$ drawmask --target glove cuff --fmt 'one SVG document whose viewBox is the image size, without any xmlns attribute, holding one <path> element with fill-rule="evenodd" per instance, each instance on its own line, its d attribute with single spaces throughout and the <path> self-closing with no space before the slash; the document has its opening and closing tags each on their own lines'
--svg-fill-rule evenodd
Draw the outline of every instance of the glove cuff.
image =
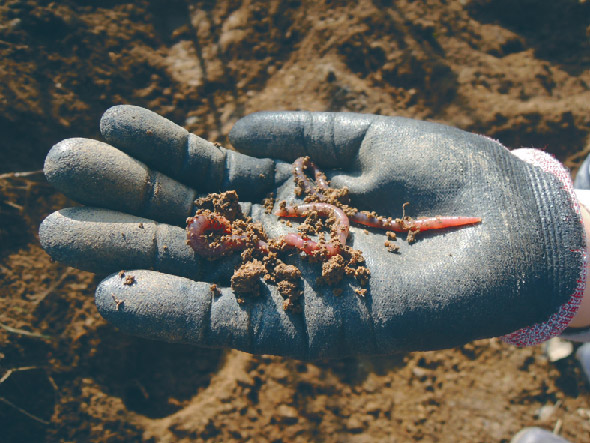
<svg viewBox="0 0 590 443">
<path fill-rule="evenodd" d="M 581 302 L 586 285 L 586 270 L 587 256 L 585 248 L 580 252 L 583 257 L 575 290 L 567 302 L 559 307 L 558 311 L 549 317 L 546 321 L 522 328 L 509 334 L 500 337 L 503 341 L 520 347 L 538 344 L 561 334 L 572 320 Z M 582 219 L 578 200 L 576 196 L 569 171 L 555 158 L 551 155 L 536 149 L 524 148 L 511 151 L 515 156 L 532 165 L 536 166 L 558 178 L 562 185 L 562 189 L 570 196 L 572 208 L 578 215 L 581 223 Z"/>
</svg>

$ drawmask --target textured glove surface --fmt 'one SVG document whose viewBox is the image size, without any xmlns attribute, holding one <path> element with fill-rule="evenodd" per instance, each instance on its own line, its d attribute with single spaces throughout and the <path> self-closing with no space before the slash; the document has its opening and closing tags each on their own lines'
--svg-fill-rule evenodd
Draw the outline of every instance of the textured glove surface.
<svg viewBox="0 0 590 443">
<path fill-rule="evenodd" d="M 343 113 L 278 112 L 253 114 L 237 122 L 229 138 L 240 154 L 214 146 L 157 115 L 140 108 L 124 106 L 109 109 L 101 121 L 101 130 L 109 144 L 74 138 L 57 144 L 48 155 L 45 169 L 49 180 L 65 193 L 92 207 L 66 209 L 50 215 L 40 228 L 42 245 L 55 259 L 102 274 L 131 268 L 137 282 L 129 286 L 116 274 L 105 279 L 97 289 L 96 300 L 100 313 L 123 330 L 151 337 L 217 347 L 232 347 L 250 352 L 285 355 L 305 359 L 450 347 L 478 338 L 497 336 L 549 318 L 573 293 L 582 262 L 583 232 L 569 197 L 555 177 L 519 160 L 496 141 L 442 125 L 402 118 Z M 228 283 L 238 257 L 212 262 L 198 258 L 185 243 L 184 218 L 193 212 L 192 201 L 198 194 L 234 188 L 244 201 L 242 207 L 274 237 L 293 231 L 265 212 L 259 202 L 269 191 L 288 203 L 295 200 L 290 162 L 301 155 L 310 155 L 329 177 L 333 187 L 349 187 L 354 207 L 400 218 L 403 203 L 410 202 L 406 210 L 409 216 L 480 216 L 483 222 L 469 227 L 420 233 L 413 245 L 398 239 L 399 253 L 388 253 L 383 232 L 352 227 L 348 244 L 364 253 L 371 275 L 366 298 L 357 296 L 353 282 L 345 280 L 343 295 L 335 297 L 329 287 L 315 285 L 320 266 L 291 259 L 303 272 L 304 288 L 303 314 L 293 314 L 282 311 L 282 297 L 269 284 L 258 301 L 238 305 Z M 209 285 L 215 281 L 221 288 L 221 296 L 212 298 Z"/>
</svg>

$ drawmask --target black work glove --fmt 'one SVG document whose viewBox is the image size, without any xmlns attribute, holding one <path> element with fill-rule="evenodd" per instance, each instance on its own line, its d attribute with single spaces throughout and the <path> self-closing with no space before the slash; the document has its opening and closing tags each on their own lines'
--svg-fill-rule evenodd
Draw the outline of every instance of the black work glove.
<svg viewBox="0 0 590 443">
<path fill-rule="evenodd" d="M 101 282 L 95 296 L 100 313 L 123 331 L 155 339 L 186 342 L 202 346 L 232 348 L 258 354 L 273 354 L 309 359 L 447 348 L 479 338 L 498 336 L 547 319 L 573 294 L 582 264 L 583 231 L 570 196 L 556 177 L 518 159 L 496 141 L 442 125 L 403 118 L 347 113 L 272 112 L 249 115 L 236 123 L 229 138 L 240 154 L 214 145 L 146 109 L 119 105 L 108 110 L 101 119 L 101 132 L 109 144 L 87 139 L 67 139 L 55 145 L 46 158 L 45 171 L 48 180 L 67 195 L 88 206 L 60 210 L 47 217 L 40 229 L 41 244 L 52 257 L 71 266 L 99 273 L 114 273 Z M 201 194 L 236 189 L 246 214 L 261 222 L 271 238 L 296 230 L 278 222 L 276 215 L 266 214 L 260 201 L 271 191 L 279 200 L 295 201 L 292 160 L 309 155 L 337 188 L 348 186 L 353 206 L 385 216 L 400 217 L 403 203 L 408 202 L 407 216 L 481 216 L 482 223 L 467 227 L 419 233 L 413 245 L 399 240 L 400 252 L 391 254 L 384 245 L 386 237 L 382 231 L 353 227 L 347 244 L 362 251 L 371 274 L 366 297 L 357 296 L 354 283 L 344 279 L 342 295 L 336 297 L 330 287 L 314 283 L 321 270 L 319 265 L 291 257 L 303 273 L 303 313 L 284 312 L 282 299 L 274 285 L 264 285 L 261 297 L 240 306 L 228 284 L 240 254 L 212 262 L 196 255 L 186 243 L 185 219 L 194 213 L 193 200 Z M 210 283 L 216 283 L 222 293 L 213 295 Z M 120 278 L 120 269 L 135 279 Z"/>
</svg>

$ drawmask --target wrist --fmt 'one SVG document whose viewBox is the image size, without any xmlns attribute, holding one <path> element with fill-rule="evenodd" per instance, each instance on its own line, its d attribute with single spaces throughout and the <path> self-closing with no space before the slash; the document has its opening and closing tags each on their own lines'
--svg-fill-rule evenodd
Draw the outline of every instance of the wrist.
<svg viewBox="0 0 590 443">
<path fill-rule="evenodd" d="M 584 328 L 586 307 L 578 314 L 579 307 L 584 298 L 586 286 L 588 248 L 586 240 L 590 237 L 587 233 L 590 222 L 589 214 L 590 200 L 579 194 L 588 191 L 575 191 L 569 171 L 554 157 L 544 152 L 534 149 L 519 149 L 511 152 L 517 157 L 546 173 L 550 174 L 561 182 L 561 190 L 570 196 L 549 193 L 541 195 L 542 205 L 554 199 L 554 204 L 548 207 L 569 203 L 572 211 L 563 213 L 552 211 L 546 212 L 544 207 L 542 217 L 548 217 L 551 221 L 544 226 L 552 240 L 558 239 L 558 245 L 551 242 L 547 244 L 548 249 L 547 253 L 551 254 L 551 260 L 547 264 L 548 277 L 555 275 L 559 276 L 550 290 L 542 295 L 568 295 L 567 301 L 559 306 L 556 311 L 543 321 L 527 326 L 501 337 L 503 341 L 522 347 L 541 343 L 553 337 L 561 335 L 567 328 Z M 580 202 L 586 203 L 585 216 L 588 222 L 584 223 Z M 572 259 L 563 264 L 560 260 L 565 257 Z M 590 302 L 590 295 L 587 295 L 585 306 Z M 555 228 L 561 235 L 555 236 Z M 568 223 L 556 227 L 563 222 Z M 542 206 L 538 206 L 541 213 Z M 575 280 L 575 287 L 571 285 Z M 575 316 L 577 320 L 572 324 Z"/>
<path fill-rule="evenodd" d="M 587 284 L 584 291 L 582 301 L 581 299 L 580 305 L 575 315 L 567 327 L 574 328 L 584 328 L 590 326 L 590 284 Z M 582 218 L 586 239 L 586 252 L 588 257 L 590 257 L 588 249 L 590 246 L 590 213 L 584 205 L 580 205 Z M 586 265 L 588 271 L 590 264 L 590 259 Z"/>
</svg>

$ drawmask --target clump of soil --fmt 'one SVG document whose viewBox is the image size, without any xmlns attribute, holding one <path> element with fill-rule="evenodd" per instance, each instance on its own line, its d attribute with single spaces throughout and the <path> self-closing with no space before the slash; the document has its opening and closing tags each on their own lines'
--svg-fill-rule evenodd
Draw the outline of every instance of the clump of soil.
<svg viewBox="0 0 590 443">
<path fill-rule="evenodd" d="M 265 208 L 265 212 L 266 214 L 270 214 L 274 208 L 274 204 L 275 202 L 274 197 L 274 193 L 270 192 L 267 196 L 263 201 L 263 205 Z"/>
<path fill-rule="evenodd" d="M 232 236 L 238 236 L 245 239 L 245 245 L 241 254 L 241 263 L 236 269 L 231 279 L 231 286 L 236 296 L 237 301 L 241 304 L 245 303 L 248 298 L 254 298 L 260 296 L 261 278 L 270 283 L 276 284 L 278 290 L 285 300 L 283 309 L 295 312 L 300 311 L 301 285 L 301 272 L 294 266 L 286 264 L 278 257 L 278 253 L 286 250 L 285 245 L 279 240 L 269 240 L 261 224 L 253 222 L 252 218 L 244 216 L 238 203 L 239 199 L 235 190 L 221 193 L 213 193 L 195 201 L 196 215 L 206 215 L 214 218 L 223 217 L 231 222 L 231 234 L 221 233 L 217 231 L 209 231 L 205 233 L 206 241 L 212 249 L 221 248 L 224 243 L 231 242 Z M 272 210 L 273 196 L 269 195 L 264 201 L 268 211 Z M 259 247 L 260 239 L 268 244 L 268 250 L 261 251 Z M 219 258 L 227 254 L 220 252 L 218 256 L 210 259 Z M 216 286 L 213 292 L 219 291 Z"/>
<path fill-rule="evenodd" d="M 201 211 L 209 211 L 222 216 L 231 221 L 238 219 L 244 219 L 239 202 L 238 194 L 234 191 L 227 191 L 222 193 L 211 193 L 204 197 L 197 199 L 194 203 L 198 213 Z"/>
<path fill-rule="evenodd" d="M 301 312 L 300 300 L 302 295 L 301 282 L 301 272 L 296 266 L 286 264 L 278 257 L 279 249 L 286 250 L 280 240 L 268 242 L 270 251 L 263 253 L 254 246 L 250 246 L 241 253 L 242 264 L 237 267 L 231 279 L 231 286 L 236 296 L 238 303 L 243 304 L 249 297 L 259 297 L 261 290 L 262 278 L 268 283 L 276 285 L 278 291 L 284 299 L 283 307 L 286 311 Z"/>
<path fill-rule="evenodd" d="M 384 245 L 388 250 L 390 252 L 398 252 L 400 248 L 397 244 L 393 243 L 393 242 L 397 240 L 397 237 L 395 233 L 391 231 L 387 231 L 386 236 L 387 234 L 387 241 L 385 241 Z"/>
<path fill-rule="evenodd" d="M 331 286 L 335 285 L 340 282 L 344 275 L 345 263 L 344 258 L 340 255 L 335 255 L 323 263 L 322 264 L 322 278 L 324 282 Z"/>
<path fill-rule="evenodd" d="M 123 280 L 124 278 L 123 284 L 127 286 L 129 286 L 133 285 L 136 281 L 135 277 L 133 275 L 127 274 L 126 275 L 124 271 L 120 271 L 119 275 Z"/>
<path fill-rule="evenodd" d="M 285 300 L 283 306 L 286 311 L 300 312 L 301 308 L 300 300 L 303 294 L 301 287 L 301 272 L 295 265 L 287 265 L 276 258 L 276 264 L 273 269 L 274 273 L 270 274 L 269 280 L 274 280 L 278 290 Z M 269 261 L 274 260 L 271 257 Z"/>
<path fill-rule="evenodd" d="M 258 259 L 253 259 L 244 263 L 236 270 L 231 278 L 231 286 L 235 293 L 239 303 L 243 303 L 246 301 L 242 298 L 242 294 L 251 294 L 254 296 L 258 296 L 260 291 L 259 280 L 260 277 L 266 274 L 266 268 Z"/>
</svg>

